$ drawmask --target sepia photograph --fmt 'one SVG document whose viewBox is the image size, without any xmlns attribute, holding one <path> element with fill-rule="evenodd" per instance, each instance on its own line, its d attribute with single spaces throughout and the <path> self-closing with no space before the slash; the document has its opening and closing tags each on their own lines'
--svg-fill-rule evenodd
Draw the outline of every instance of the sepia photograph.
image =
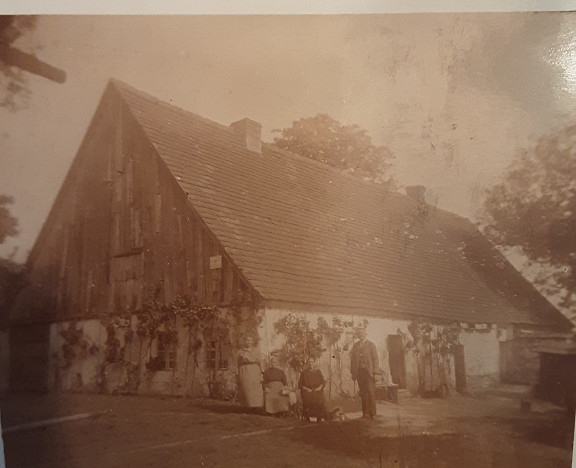
<svg viewBox="0 0 576 468">
<path fill-rule="evenodd" d="M 576 13 L 565 11 L 277 15 L 0 15 L 0 408 L 3 454 L 6 467 L 505 467 L 532 468 L 572 466 L 576 396 Z"/>
</svg>

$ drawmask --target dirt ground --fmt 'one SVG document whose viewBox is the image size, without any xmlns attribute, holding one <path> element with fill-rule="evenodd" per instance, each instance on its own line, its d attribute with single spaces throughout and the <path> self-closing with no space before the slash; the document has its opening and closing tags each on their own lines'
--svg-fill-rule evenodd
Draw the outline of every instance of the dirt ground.
<svg viewBox="0 0 576 468">
<path fill-rule="evenodd" d="M 472 397 L 456 396 L 445 399 L 424 399 L 401 395 L 399 404 L 380 402 L 378 407 L 379 417 L 374 421 L 360 420 L 359 401 L 338 402 L 347 411 L 347 420 L 317 424 L 250 414 L 235 403 L 175 398 L 66 394 L 10 397 L 1 401 L 3 427 L 57 417 L 106 410 L 106 415 L 42 428 L 4 434 L 6 467 L 179 467 L 183 466 L 256 467 L 508 467 L 571 467 L 571 449 L 574 419 L 559 408 L 535 401 L 530 412 L 521 412 L 519 399 L 495 392 Z"/>
</svg>

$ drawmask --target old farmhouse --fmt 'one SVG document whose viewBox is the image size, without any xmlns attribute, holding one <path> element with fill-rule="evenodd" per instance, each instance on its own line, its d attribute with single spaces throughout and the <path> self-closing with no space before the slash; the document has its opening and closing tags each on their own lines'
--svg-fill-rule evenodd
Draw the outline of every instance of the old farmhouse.
<svg viewBox="0 0 576 468">
<path fill-rule="evenodd" d="M 356 326 L 367 326 L 368 335 L 379 349 L 384 378 L 412 391 L 473 390 L 502 380 L 531 382 L 537 375 L 537 357 L 531 347 L 570 329 L 570 323 L 527 282 L 467 220 L 426 204 L 419 189 L 406 196 L 343 174 L 327 166 L 261 142 L 261 124 L 245 118 L 226 127 L 162 102 L 113 79 L 108 85 L 76 157 L 29 258 L 28 281 L 10 310 L 9 331 L 1 336 L 10 343 L 9 384 L 15 390 L 56 389 L 78 391 L 233 396 L 235 389 L 235 358 L 244 336 L 255 335 L 264 361 L 274 352 L 298 353 L 288 338 L 290 326 L 303 326 L 321 341 L 323 369 L 331 397 L 354 392 L 347 364 Z"/>
</svg>

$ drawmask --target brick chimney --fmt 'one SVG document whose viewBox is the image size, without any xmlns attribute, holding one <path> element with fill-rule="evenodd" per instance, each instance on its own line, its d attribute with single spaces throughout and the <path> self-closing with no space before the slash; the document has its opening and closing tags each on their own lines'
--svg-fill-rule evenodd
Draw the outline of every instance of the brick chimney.
<svg viewBox="0 0 576 468">
<path fill-rule="evenodd" d="M 413 186 L 407 186 L 405 189 L 408 196 L 413 199 L 420 203 L 425 203 L 425 199 L 426 189 L 423 185 L 417 185 Z"/>
<path fill-rule="evenodd" d="M 244 118 L 244 119 L 231 123 L 230 126 L 237 134 L 241 136 L 243 142 L 248 150 L 261 154 L 261 131 L 262 127 L 261 124 L 248 118 Z"/>
</svg>

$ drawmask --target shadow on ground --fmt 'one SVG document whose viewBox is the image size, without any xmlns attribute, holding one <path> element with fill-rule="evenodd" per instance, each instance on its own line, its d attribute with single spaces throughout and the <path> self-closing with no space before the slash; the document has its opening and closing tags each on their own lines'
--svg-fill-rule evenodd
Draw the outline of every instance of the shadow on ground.
<svg viewBox="0 0 576 468">
<path fill-rule="evenodd" d="M 214 413 L 221 414 L 252 414 L 263 415 L 264 413 L 263 409 L 252 409 L 244 407 L 239 402 L 225 402 L 218 400 L 206 400 L 205 399 L 195 401 L 194 404 L 196 408 L 207 410 Z M 333 400 L 327 403 L 328 410 L 337 407 L 340 407 L 344 413 L 357 412 L 361 410 L 361 403 L 359 399 L 345 398 Z"/>
<path fill-rule="evenodd" d="M 219 401 L 209 402 L 195 403 L 196 408 L 203 409 L 214 413 L 221 414 L 259 414 L 259 410 L 244 407 L 239 404 L 228 402 L 224 403 Z"/>
<path fill-rule="evenodd" d="M 365 460 L 369 466 L 392 467 L 497 467 L 540 468 L 544 466 L 571 466 L 567 463 L 550 458 L 549 453 L 537 449 L 524 453 L 516 448 L 514 444 L 507 445 L 494 439 L 488 439 L 484 430 L 479 427 L 477 431 L 436 434 L 394 434 L 388 433 L 380 435 L 373 422 L 364 420 L 355 420 L 337 423 L 318 425 L 311 429 L 290 433 L 289 436 L 294 442 L 307 443 L 317 448 L 339 453 L 343 456 Z M 520 425 L 531 442 L 536 442 L 534 438 L 537 434 L 530 430 L 542 430 L 541 421 L 529 421 L 535 425 Z M 561 428 L 557 427 L 558 435 Z"/>
<path fill-rule="evenodd" d="M 378 460 L 380 466 L 406 467 L 411 466 L 437 466 L 442 459 L 451 460 L 449 466 L 479 466 L 470 463 L 470 457 L 463 458 L 462 455 L 470 452 L 465 450 L 466 440 L 466 435 L 415 435 L 374 437 L 370 421 L 355 420 L 342 423 L 327 424 L 315 426 L 314 430 L 309 430 L 292 433 L 290 437 L 295 441 L 307 443 L 319 448 L 338 452 L 345 456 L 370 461 Z"/>
<path fill-rule="evenodd" d="M 517 436 L 529 441 L 569 450 L 572 450 L 574 434 L 574 416 L 566 415 L 565 418 L 550 420 L 545 420 L 541 418 L 533 418 L 519 419 L 512 421 L 500 421 L 496 418 L 492 418 L 496 423 L 501 424 L 507 423 L 511 424 L 512 429 Z"/>
</svg>

